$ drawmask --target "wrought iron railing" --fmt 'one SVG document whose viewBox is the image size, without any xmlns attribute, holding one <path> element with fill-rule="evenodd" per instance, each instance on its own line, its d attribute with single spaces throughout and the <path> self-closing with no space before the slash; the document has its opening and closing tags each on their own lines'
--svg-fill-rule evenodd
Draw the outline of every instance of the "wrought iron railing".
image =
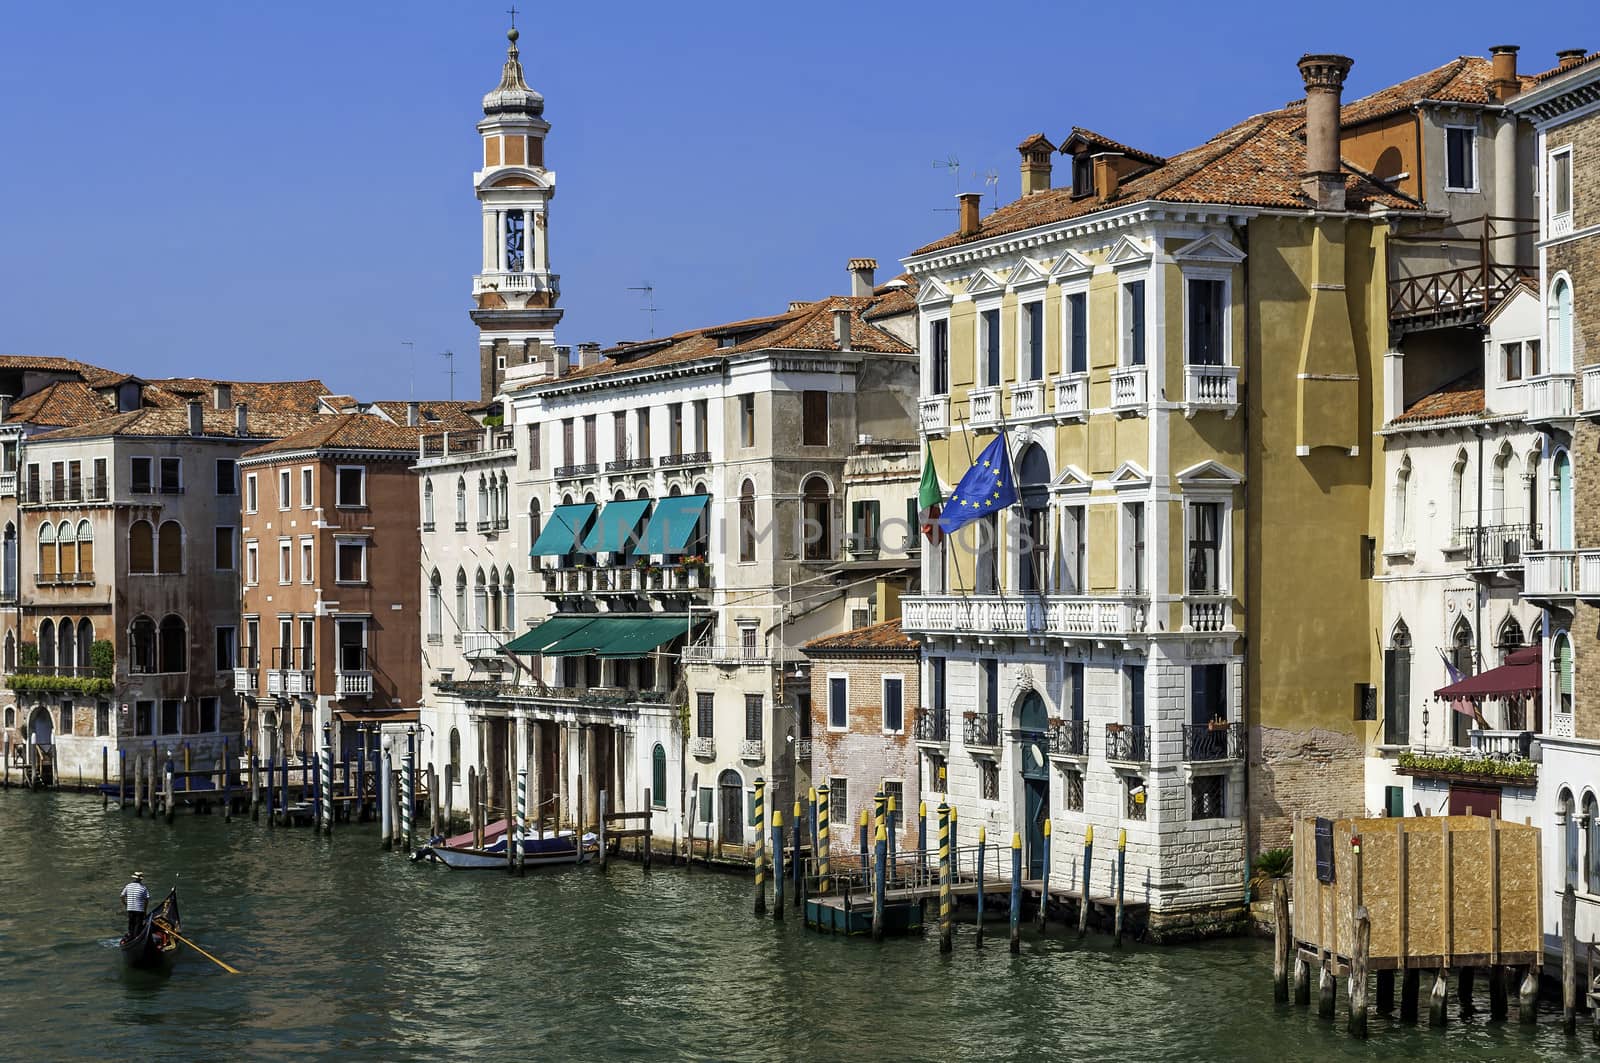
<svg viewBox="0 0 1600 1063">
<path fill-rule="evenodd" d="M 1469 566 L 1475 568 L 1514 568 L 1520 570 L 1523 556 L 1529 551 L 1536 551 L 1544 548 L 1538 523 L 1518 523 L 1475 527 L 1468 530 L 1470 551 Z"/>
<path fill-rule="evenodd" d="M 664 467 L 672 467 L 710 464 L 711 456 L 709 450 L 676 454 L 664 455 L 659 459 L 659 466 Z"/>
<path fill-rule="evenodd" d="M 618 459 L 605 463 L 605 469 L 606 473 L 612 473 L 652 469 L 655 464 L 654 459 L 647 457 L 642 457 Z"/>
<path fill-rule="evenodd" d="M 598 463 L 591 462 L 587 463 L 572 464 L 560 466 L 555 469 L 554 474 L 557 479 L 566 479 L 594 475 L 599 471 Z"/>
<path fill-rule="evenodd" d="M 999 722 L 997 718 L 986 716 L 973 716 L 964 719 L 964 741 L 967 746 L 990 747 L 998 747 L 1000 743 L 999 738 Z"/>
<path fill-rule="evenodd" d="M 945 743 L 949 741 L 949 718 L 947 709 L 922 707 L 916 711 L 914 722 L 914 737 L 916 741 Z"/>
<path fill-rule="evenodd" d="M 1238 722 L 1213 722 L 1200 725 L 1193 724 L 1183 725 L 1183 753 L 1185 761 L 1196 762 L 1234 760 L 1243 757 L 1244 743 L 1243 723 Z"/>
<path fill-rule="evenodd" d="M 1049 752 L 1056 755 L 1073 756 L 1086 756 L 1088 751 L 1088 731 L 1087 720 L 1063 720 L 1052 725 L 1049 732 Z"/>
<path fill-rule="evenodd" d="M 1106 756 L 1107 760 L 1141 763 L 1150 761 L 1150 729 L 1148 725 L 1129 725 L 1112 723 L 1107 725 L 1106 736 Z"/>
</svg>

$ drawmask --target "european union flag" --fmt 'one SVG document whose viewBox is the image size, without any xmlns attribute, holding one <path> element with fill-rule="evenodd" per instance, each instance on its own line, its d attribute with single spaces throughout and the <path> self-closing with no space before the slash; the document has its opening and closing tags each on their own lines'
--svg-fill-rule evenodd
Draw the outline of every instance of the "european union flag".
<svg viewBox="0 0 1600 1063">
<path fill-rule="evenodd" d="M 975 463 L 963 476 L 952 492 L 938 519 L 946 534 L 952 534 L 970 522 L 999 511 L 1015 503 L 1018 498 L 1013 481 L 1006 437 L 1002 431 L 979 455 Z"/>
</svg>

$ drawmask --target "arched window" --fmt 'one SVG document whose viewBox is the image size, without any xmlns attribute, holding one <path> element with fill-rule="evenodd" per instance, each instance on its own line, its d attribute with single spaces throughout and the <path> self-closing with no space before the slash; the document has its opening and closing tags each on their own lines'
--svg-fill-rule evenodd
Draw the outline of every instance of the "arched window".
<svg viewBox="0 0 1600 1063">
<path fill-rule="evenodd" d="M 431 478 L 424 480 L 423 495 L 423 524 L 425 530 L 432 529 L 435 520 L 434 511 L 434 496 Z"/>
<path fill-rule="evenodd" d="M 83 519 L 78 523 L 76 532 L 78 559 L 77 571 L 85 577 L 94 575 L 94 557 L 93 528 L 89 521 Z"/>
<path fill-rule="evenodd" d="M 130 670 L 134 673 L 154 673 L 157 669 L 157 630 L 154 622 L 150 617 L 142 615 L 135 618 L 130 627 L 129 635 L 130 653 Z"/>
<path fill-rule="evenodd" d="M 509 484 L 507 475 L 502 472 L 499 477 L 499 485 L 498 496 L 499 502 L 496 514 L 497 527 L 505 528 L 509 526 Z"/>
<path fill-rule="evenodd" d="M 478 569 L 475 574 L 474 584 L 473 615 L 473 630 L 480 631 L 487 630 L 488 612 L 488 604 L 486 580 L 482 570 Z"/>
<path fill-rule="evenodd" d="M 1412 640 L 1406 623 L 1401 619 L 1395 624 L 1389 646 L 1384 655 L 1384 743 L 1390 745 L 1409 745 L 1409 726 Z"/>
<path fill-rule="evenodd" d="M 14 673 L 16 669 L 17 658 L 16 653 L 16 642 L 13 634 L 8 631 L 4 639 L 3 658 L 3 670 L 8 674 Z"/>
<path fill-rule="evenodd" d="M 142 574 L 154 573 L 155 567 L 154 529 L 148 521 L 140 520 L 131 524 L 129 532 L 129 573 Z"/>
<path fill-rule="evenodd" d="M 1548 304 L 1547 369 L 1552 373 L 1571 373 L 1573 364 L 1573 301 L 1571 284 L 1565 276 L 1560 276 L 1553 283 Z"/>
<path fill-rule="evenodd" d="M 1556 453 L 1553 463 L 1551 485 L 1552 497 L 1550 511 L 1552 549 L 1564 550 L 1573 548 L 1573 482 L 1571 460 L 1565 449 Z"/>
<path fill-rule="evenodd" d="M 752 562 L 756 561 L 757 537 L 757 515 L 755 489 L 752 479 L 745 479 L 741 486 L 738 505 L 739 533 L 739 562 Z"/>
<path fill-rule="evenodd" d="M 1507 496 L 1507 483 L 1515 487 L 1518 473 L 1517 460 L 1508 441 L 1498 451 L 1492 464 L 1489 485 L 1488 514 L 1491 521 L 1502 524 L 1513 524 L 1522 522 L 1523 516 L 1519 511 L 1519 499 L 1515 494 Z M 1531 515 L 1526 518 L 1531 523 Z"/>
<path fill-rule="evenodd" d="M 456 530 L 465 530 L 467 518 L 466 483 L 464 476 L 458 477 L 456 497 Z"/>
<path fill-rule="evenodd" d="M 481 523 L 490 520 L 490 493 L 484 476 L 480 474 L 478 482 L 478 518 Z"/>
<path fill-rule="evenodd" d="M 1465 482 L 1467 466 L 1467 455 L 1463 450 L 1458 452 L 1452 467 L 1449 501 L 1449 516 L 1451 537 L 1450 542 L 1452 546 L 1466 546 L 1465 509 Z"/>
<path fill-rule="evenodd" d="M 461 641 L 459 637 L 460 633 L 466 630 L 469 619 L 467 611 L 467 578 L 463 569 L 458 568 L 456 579 L 455 608 L 455 614 L 454 618 L 458 633 L 457 642 Z"/>
<path fill-rule="evenodd" d="M 1450 654 L 1451 662 L 1458 673 L 1465 678 L 1476 673 L 1476 658 L 1474 648 L 1473 629 L 1463 616 L 1457 622 L 1452 631 Z M 1470 732 L 1474 724 L 1474 717 L 1456 710 L 1452 704 L 1449 714 L 1451 723 L 1450 730 L 1451 744 L 1460 747 L 1470 745 Z"/>
<path fill-rule="evenodd" d="M 160 574 L 181 574 L 183 567 L 183 535 L 181 526 L 175 521 L 165 521 L 160 526 L 158 540 L 158 566 Z"/>
<path fill-rule="evenodd" d="M 1051 477 L 1049 462 L 1043 448 L 1031 442 L 1022 454 L 1018 463 L 1018 485 L 1022 510 L 1020 521 L 1013 522 L 1017 532 L 1018 584 L 1023 593 L 1042 593 L 1045 589 L 1045 575 L 1049 570 L 1048 512 L 1049 488 Z"/>
<path fill-rule="evenodd" d="M 181 673 L 187 671 L 187 634 L 184 622 L 178 615 L 169 615 L 161 621 L 159 636 L 159 670 L 163 673 Z"/>
<path fill-rule="evenodd" d="M 53 524 L 45 523 L 40 526 L 38 534 L 38 573 L 42 581 L 49 583 L 54 582 L 58 571 L 58 554 L 56 540 L 56 530 Z"/>
<path fill-rule="evenodd" d="M 1585 851 L 1586 855 L 1584 871 L 1586 892 L 1592 895 L 1600 892 L 1600 802 L 1593 791 L 1584 794 L 1582 807 L 1583 821 L 1586 827 Z"/>
<path fill-rule="evenodd" d="M 660 743 L 655 743 L 652 753 L 652 778 L 651 801 L 652 806 L 658 808 L 666 808 L 667 776 L 667 760 L 664 746 Z"/>
<path fill-rule="evenodd" d="M 73 622 L 68 618 L 62 618 L 57 624 L 57 653 L 56 657 L 60 670 L 64 673 L 69 673 L 76 663 L 75 641 L 74 636 L 75 630 Z"/>
<path fill-rule="evenodd" d="M 1576 890 L 1581 889 L 1580 872 L 1580 840 L 1581 828 L 1576 813 L 1576 805 L 1571 791 L 1564 787 L 1558 792 L 1557 805 L 1557 823 L 1562 832 L 1564 876 L 1563 882 Z"/>
<path fill-rule="evenodd" d="M 92 622 L 87 618 L 81 618 L 78 623 L 76 641 L 76 665 L 86 676 L 92 667 L 91 649 L 94 641 L 94 632 Z"/>
<path fill-rule="evenodd" d="M 76 525 L 72 522 L 63 520 L 57 530 L 57 538 L 59 546 L 59 571 L 64 579 L 70 579 L 78 573 L 78 561 L 76 531 Z"/>
<path fill-rule="evenodd" d="M 802 537 L 805 561 L 832 561 L 835 555 L 831 490 L 826 480 L 821 475 L 814 475 L 806 479 L 802 487 Z"/>
<path fill-rule="evenodd" d="M 434 569 L 429 576 L 428 621 L 427 633 L 430 638 L 437 640 L 442 635 L 442 594 L 440 573 Z"/>
<path fill-rule="evenodd" d="M 5 526 L 3 536 L 3 557 L 0 557 L 0 598 L 9 601 L 16 599 L 18 588 L 18 541 L 16 527 L 9 521 Z"/>
<path fill-rule="evenodd" d="M 6 706 L 4 712 L 4 727 L 9 730 L 15 728 L 15 710 L 14 706 Z M 8 635 L 8 645 L 10 640 Z"/>
<path fill-rule="evenodd" d="M 1409 514 L 1410 500 L 1410 484 L 1412 465 L 1409 456 L 1405 456 L 1401 459 L 1392 491 L 1392 516 L 1393 544 L 1398 550 L 1409 546 L 1411 539 L 1411 531 Z"/>
<path fill-rule="evenodd" d="M 489 595 L 488 624 L 486 630 L 497 631 L 502 631 L 502 602 L 498 571 L 491 567 L 489 574 Z"/>
<path fill-rule="evenodd" d="M 1515 617 L 1508 615 L 1499 630 L 1496 640 L 1496 645 L 1500 652 L 1502 666 L 1510 654 L 1525 645 L 1525 639 L 1522 627 Z"/>
<path fill-rule="evenodd" d="M 503 582 L 504 606 L 504 630 L 514 632 L 516 628 L 516 599 L 513 570 L 507 565 L 504 573 Z"/>
<path fill-rule="evenodd" d="M 533 498 L 529 504 L 529 520 L 530 532 L 528 542 L 530 546 L 538 540 L 542 527 L 541 508 L 538 498 Z M 538 568 L 538 559 L 530 551 L 528 558 L 530 570 Z"/>
<path fill-rule="evenodd" d="M 1554 658 L 1552 664 L 1554 675 L 1555 696 L 1552 700 L 1552 711 L 1567 715 L 1571 714 L 1573 707 L 1573 654 L 1571 641 L 1567 632 L 1563 631 L 1557 634 L 1554 645 Z"/>
<path fill-rule="evenodd" d="M 56 665 L 56 647 L 55 624 L 53 620 L 47 618 L 41 622 L 38 637 L 39 665 L 41 673 L 50 674 Z"/>
</svg>

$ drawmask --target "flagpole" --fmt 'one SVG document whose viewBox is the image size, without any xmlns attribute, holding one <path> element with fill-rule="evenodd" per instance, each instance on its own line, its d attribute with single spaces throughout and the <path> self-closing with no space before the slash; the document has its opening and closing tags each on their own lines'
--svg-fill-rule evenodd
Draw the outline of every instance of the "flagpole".
<svg viewBox="0 0 1600 1063">
<path fill-rule="evenodd" d="M 953 548 L 949 551 L 958 582 L 963 582 L 964 578 L 960 572 L 958 544 L 954 543 L 960 528 L 957 532 L 946 535 L 946 540 L 951 543 Z M 970 436 L 966 419 L 964 414 L 958 414 L 958 419 L 961 426 L 963 440 L 968 453 L 969 467 L 975 462 L 972 453 Z M 977 590 L 974 586 L 969 586 L 966 591 L 969 595 Z"/>
<path fill-rule="evenodd" d="M 1013 448 L 1013 441 L 1009 434 L 1009 426 L 1004 414 L 1004 404 L 1002 398 L 997 395 L 995 405 L 1000 427 L 1000 436 L 1005 439 L 1005 446 L 1008 467 L 1010 471 L 1012 492 L 1014 496 L 1014 501 L 1004 508 L 1008 510 L 1020 507 L 1022 495 L 1016 479 L 1018 471 Z M 1043 598 L 1043 589 L 1035 587 L 1035 593 Z M 1004 596 L 1003 590 L 1001 594 L 1003 600 Z M 997 580 L 997 585 L 1002 581 Z"/>
</svg>

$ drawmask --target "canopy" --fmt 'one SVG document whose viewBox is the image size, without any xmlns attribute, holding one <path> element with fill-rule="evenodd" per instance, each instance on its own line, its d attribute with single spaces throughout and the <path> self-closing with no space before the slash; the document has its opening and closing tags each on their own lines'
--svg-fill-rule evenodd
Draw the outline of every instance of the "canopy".
<svg viewBox="0 0 1600 1063">
<path fill-rule="evenodd" d="M 530 552 L 530 556 L 558 556 L 572 552 L 576 543 L 597 509 L 596 503 L 576 503 L 557 506 L 550 514 Z"/>
<path fill-rule="evenodd" d="M 612 501 L 604 506 L 583 544 L 586 552 L 622 552 L 642 520 L 650 504 L 650 499 Z"/>
<path fill-rule="evenodd" d="M 530 654 L 543 653 L 549 647 L 594 622 L 597 618 L 595 614 L 557 614 L 503 646 L 503 652 L 517 654 Z"/>
<path fill-rule="evenodd" d="M 679 554 L 693 534 L 703 511 L 709 502 L 708 495 L 688 495 L 662 498 L 658 500 L 639 549 L 642 554 Z"/>
<path fill-rule="evenodd" d="M 582 656 L 593 654 L 605 659 L 628 659 L 644 657 L 659 646 L 688 631 L 688 617 L 656 614 L 558 614 L 504 647 L 509 653 L 541 653 L 547 656 Z"/>
<path fill-rule="evenodd" d="M 643 657 L 660 646 L 678 636 L 688 634 L 688 618 L 676 616 L 649 616 L 629 619 L 601 649 L 599 656 L 605 659 L 619 659 Z"/>
<path fill-rule="evenodd" d="M 1515 650 L 1507 656 L 1507 663 L 1438 689 L 1434 693 L 1436 698 L 1453 701 L 1458 700 L 1479 701 L 1492 698 L 1507 698 L 1537 695 L 1542 689 L 1542 668 L 1540 647 L 1534 646 Z"/>
</svg>

